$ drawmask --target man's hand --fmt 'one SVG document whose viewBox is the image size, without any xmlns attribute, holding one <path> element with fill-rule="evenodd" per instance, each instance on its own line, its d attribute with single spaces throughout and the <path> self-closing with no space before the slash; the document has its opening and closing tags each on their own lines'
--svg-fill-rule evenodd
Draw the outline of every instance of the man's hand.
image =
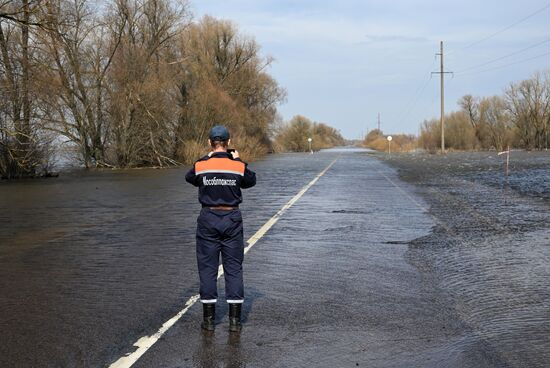
<svg viewBox="0 0 550 368">
<path fill-rule="evenodd" d="M 238 158 L 240 157 L 238 151 L 236 150 L 234 151 L 232 151 L 231 154 L 234 159 Z"/>
</svg>

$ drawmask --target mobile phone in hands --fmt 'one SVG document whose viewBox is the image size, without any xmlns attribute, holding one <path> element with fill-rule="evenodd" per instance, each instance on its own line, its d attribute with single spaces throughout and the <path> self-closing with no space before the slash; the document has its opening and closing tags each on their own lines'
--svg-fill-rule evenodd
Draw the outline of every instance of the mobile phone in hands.
<svg viewBox="0 0 550 368">
<path fill-rule="evenodd" d="M 235 149 L 228 149 L 227 152 L 231 155 L 233 159 L 237 159 L 241 157 L 240 156 L 237 150 Z"/>
</svg>

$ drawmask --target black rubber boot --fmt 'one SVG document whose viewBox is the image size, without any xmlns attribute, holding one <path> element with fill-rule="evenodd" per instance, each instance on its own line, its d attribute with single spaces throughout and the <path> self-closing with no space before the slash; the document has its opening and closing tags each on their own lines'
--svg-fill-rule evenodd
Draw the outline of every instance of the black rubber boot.
<svg viewBox="0 0 550 368">
<path fill-rule="evenodd" d="M 242 328 L 241 321 L 241 310 L 242 304 L 240 303 L 229 303 L 229 331 L 232 332 L 240 332 Z"/>
<path fill-rule="evenodd" d="M 215 303 L 203 303 L 203 321 L 201 324 L 201 328 L 208 331 L 214 331 L 215 327 Z"/>
</svg>

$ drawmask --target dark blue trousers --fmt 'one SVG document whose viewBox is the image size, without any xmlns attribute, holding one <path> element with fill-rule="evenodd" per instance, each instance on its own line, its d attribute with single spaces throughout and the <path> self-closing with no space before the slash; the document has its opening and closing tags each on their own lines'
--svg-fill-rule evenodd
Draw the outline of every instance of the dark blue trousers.
<svg viewBox="0 0 550 368">
<path fill-rule="evenodd" d="M 213 303 L 217 301 L 217 280 L 220 252 L 224 271 L 226 298 L 229 303 L 242 303 L 244 299 L 244 293 L 242 264 L 244 256 L 244 245 L 242 216 L 240 210 L 215 210 L 207 208 L 203 208 L 197 220 L 196 245 L 196 250 L 200 282 L 200 295 L 202 303 Z"/>
</svg>

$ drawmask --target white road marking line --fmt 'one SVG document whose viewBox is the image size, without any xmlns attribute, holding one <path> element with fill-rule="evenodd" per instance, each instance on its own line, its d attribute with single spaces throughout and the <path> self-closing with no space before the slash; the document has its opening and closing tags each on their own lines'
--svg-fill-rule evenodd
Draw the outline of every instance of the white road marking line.
<svg viewBox="0 0 550 368">
<path fill-rule="evenodd" d="M 144 336 L 132 345 L 138 348 L 135 351 L 120 358 L 109 366 L 109 368 L 128 368 L 135 364 L 144 353 L 150 348 L 199 300 L 200 296 L 197 294 L 189 298 L 186 302 L 184 308 L 173 317 L 164 323 L 157 332 L 150 336 Z M 251 237 L 247 241 L 248 245 L 244 250 L 245 254 L 262 238 L 290 207 L 291 207 L 334 165 L 338 158 L 333 161 L 311 181 L 305 186 L 292 198 L 272 217 Z M 218 271 L 218 280 L 223 274 L 223 268 L 220 264 Z"/>
<path fill-rule="evenodd" d="M 458 235 L 444 222 L 431 213 L 429 209 L 420 204 L 417 200 L 385 174 L 381 171 L 374 169 L 382 176 L 391 184 L 403 194 L 411 200 L 415 205 L 426 213 L 430 217 L 439 225 L 448 232 Z"/>
<path fill-rule="evenodd" d="M 391 184 L 403 194 L 411 200 L 414 204 L 425 212 L 429 214 L 429 210 L 423 206 L 413 197 L 411 195 L 398 185 L 390 178 L 385 174 L 382 172 L 378 170 L 376 170 L 379 174 L 385 178 Z"/>
</svg>

